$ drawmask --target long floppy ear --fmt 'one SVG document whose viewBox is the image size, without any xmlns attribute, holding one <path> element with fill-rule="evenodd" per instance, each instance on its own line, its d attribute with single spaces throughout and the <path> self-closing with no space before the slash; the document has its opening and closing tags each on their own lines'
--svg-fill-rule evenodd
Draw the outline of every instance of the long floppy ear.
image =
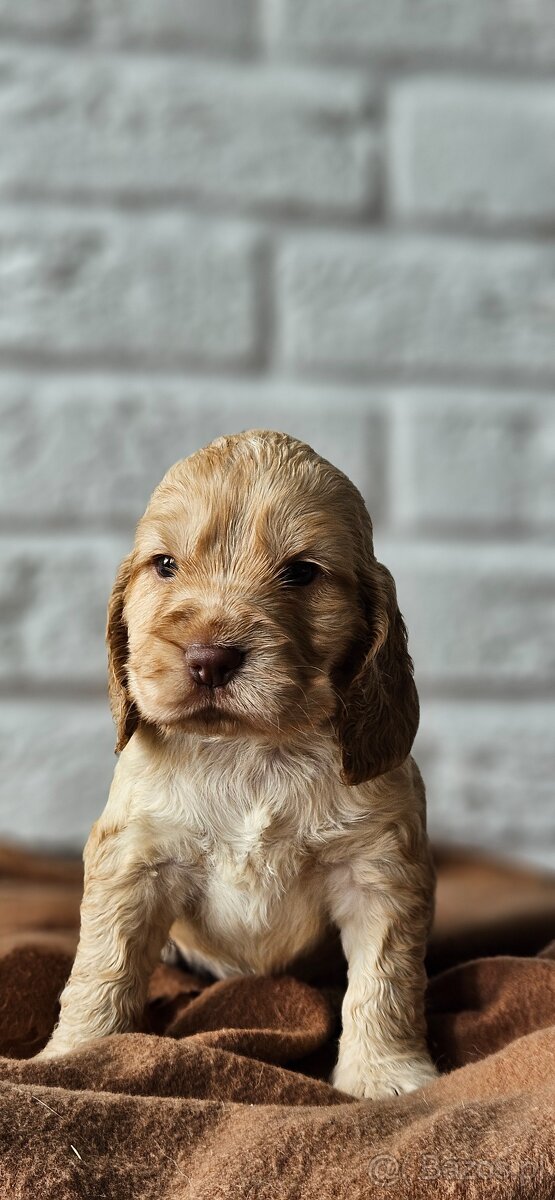
<svg viewBox="0 0 555 1200">
<path fill-rule="evenodd" d="M 355 785 L 383 774 L 401 764 L 409 754 L 417 731 L 419 719 L 419 701 L 413 677 L 413 664 L 408 652 L 406 627 L 398 608 L 394 581 L 389 571 L 374 559 L 364 570 L 360 585 L 365 623 L 365 631 L 357 652 L 355 670 L 347 684 L 339 687 L 340 701 L 335 724 L 342 757 L 342 778 L 347 784 Z"/>
<path fill-rule="evenodd" d="M 126 745 L 138 725 L 138 714 L 128 691 L 127 677 L 128 635 L 124 615 L 125 596 L 131 573 L 132 553 L 123 560 L 118 570 L 108 605 L 106 636 L 108 651 L 108 688 L 111 711 L 116 728 L 116 753 L 120 752 Z"/>
</svg>

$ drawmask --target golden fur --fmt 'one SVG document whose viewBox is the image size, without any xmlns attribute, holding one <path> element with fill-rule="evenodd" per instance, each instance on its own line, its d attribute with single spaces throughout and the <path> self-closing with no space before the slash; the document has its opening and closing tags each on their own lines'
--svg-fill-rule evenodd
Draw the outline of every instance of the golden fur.
<svg viewBox="0 0 555 1200">
<path fill-rule="evenodd" d="M 147 980 L 170 932 L 188 958 L 218 974 L 279 972 L 337 926 L 350 968 L 334 1084 L 353 1095 L 375 1097 L 419 1087 L 435 1075 L 425 1043 L 423 959 L 432 906 L 433 876 L 425 827 L 425 790 L 410 752 L 418 722 L 418 704 L 404 628 L 391 575 L 374 557 L 371 522 L 359 492 L 345 476 L 302 443 L 281 433 L 255 431 L 221 439 L 172 468 L 154 493 L 114 585 L 108 616 L 110 695 L 120 754 L 108 803 L 87 842 L 80 942 L 72 973 L 62 997 L 60 1021 L 43 1055 L 60 1054 L 87 1039 L 129 1029 L 142 1011 Z M 224 687 L 200 687 L 186 668 L 185 649 L 195 644 L 241 647 L 245 660 Z M 317 564 L 318 572 L 308 586 L 284 586 L 282 571 L 298 558 Z M 173 578 L 159 578 L 152 559 L 171 554 L 177 568 Z"/>
</svg>

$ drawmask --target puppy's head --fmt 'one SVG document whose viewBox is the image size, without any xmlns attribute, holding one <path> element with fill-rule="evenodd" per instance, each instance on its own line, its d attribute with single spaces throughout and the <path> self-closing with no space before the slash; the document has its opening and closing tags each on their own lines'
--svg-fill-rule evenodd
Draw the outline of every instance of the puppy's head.
<svg viewBox="0 0 555 1200">
<path fill-rule="evenodd" d="M 221 439 L 172 467 L 154 493 L 137 530 L 134 549 L 120 567 L 110 601 L 107 628 L 111 704 L 118 733 L 117 749 L 122 749 L 140 721 L 165 731 L 185 730 L 206 735 L 259 734 L 277 742 L 292 740 L 298 732 L 331 727 L 340 747 L 343 780 L 354 785 L 400 765 L 410 751 L 418 723 L 418 703 L 404 624 L 398 609 L 392 575 L 374 558 L 371 521 L 359 492 L 347 477 L 301 442 L 280 433 L 253 431 Z"/>
</svg>

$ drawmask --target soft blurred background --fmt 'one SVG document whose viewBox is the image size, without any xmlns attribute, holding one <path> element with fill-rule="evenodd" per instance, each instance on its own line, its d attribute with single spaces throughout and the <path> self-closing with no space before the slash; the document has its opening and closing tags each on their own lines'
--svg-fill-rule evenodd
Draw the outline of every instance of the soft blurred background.
<svg viewBox="0 0 555 1200">
<path fill-rule="evenodd" d="M 552 0 L 129 0 L 0 0 L 0 510 L 1 834 L 34 845 L 79 849 L 104 803 L 113 767 L 113 735 L 105 692 L 104 618 L 111 581 L 150 492 L 169 464 L 219 434 L 255 425 L 281 427 L 304 438 L 348 472 L 362 489 L 374 518 L 377 552 L 394 572 L 411 639 L 423 707 L 416 754 L 426 775 L 433 837 L 496 851 L 508 857 L 555 867 L 553 803 L 555 768 L 555 242 L 555 7 Z"/>
</svg>

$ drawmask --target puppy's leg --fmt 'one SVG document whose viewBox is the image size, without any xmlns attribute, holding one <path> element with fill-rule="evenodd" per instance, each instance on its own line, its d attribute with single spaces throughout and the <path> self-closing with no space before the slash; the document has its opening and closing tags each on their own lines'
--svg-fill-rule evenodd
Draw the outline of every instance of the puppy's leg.
<svg viewBox="0 0 555 1200">
<path fill-rule="evenodd" d="M 344 950 L 348 961 L 348 985 L 342 1009 L 343 1032 L 340 1039 L 338 1061 L 331 1080 L 337 1088 L 358 1097 L 376 1098 L 413 1090 L 432 1080 L 437 1075 L 427 1050 L 424 1006 L 425 976 L 423 961 L 431 911 L 431 879 L 426 865 L 405 867 L 394 879 L 385 877 L 372 863 L 366 872 L 363 864 L 352 863 L 349 870 L 336 871 L 329 883 L 332 913 L 339 926 Z"/>
<path fill-rule="evenodd" d="M 80 940 L 73 968 L 61 998 L 61 1010 L 59 1022 L 40 1057 L 49 1057 L 62 1054 L 88 1040 L 131 1029 L 143 1010 L 149 977 L 167 937 L 172 918 L 170 891 L 163 867 L 155 867 L 131 851 L 125 831 L 101 836 L 93 830 L 85 855 L 85 887 L 81 910 Z"/>
</svg>

